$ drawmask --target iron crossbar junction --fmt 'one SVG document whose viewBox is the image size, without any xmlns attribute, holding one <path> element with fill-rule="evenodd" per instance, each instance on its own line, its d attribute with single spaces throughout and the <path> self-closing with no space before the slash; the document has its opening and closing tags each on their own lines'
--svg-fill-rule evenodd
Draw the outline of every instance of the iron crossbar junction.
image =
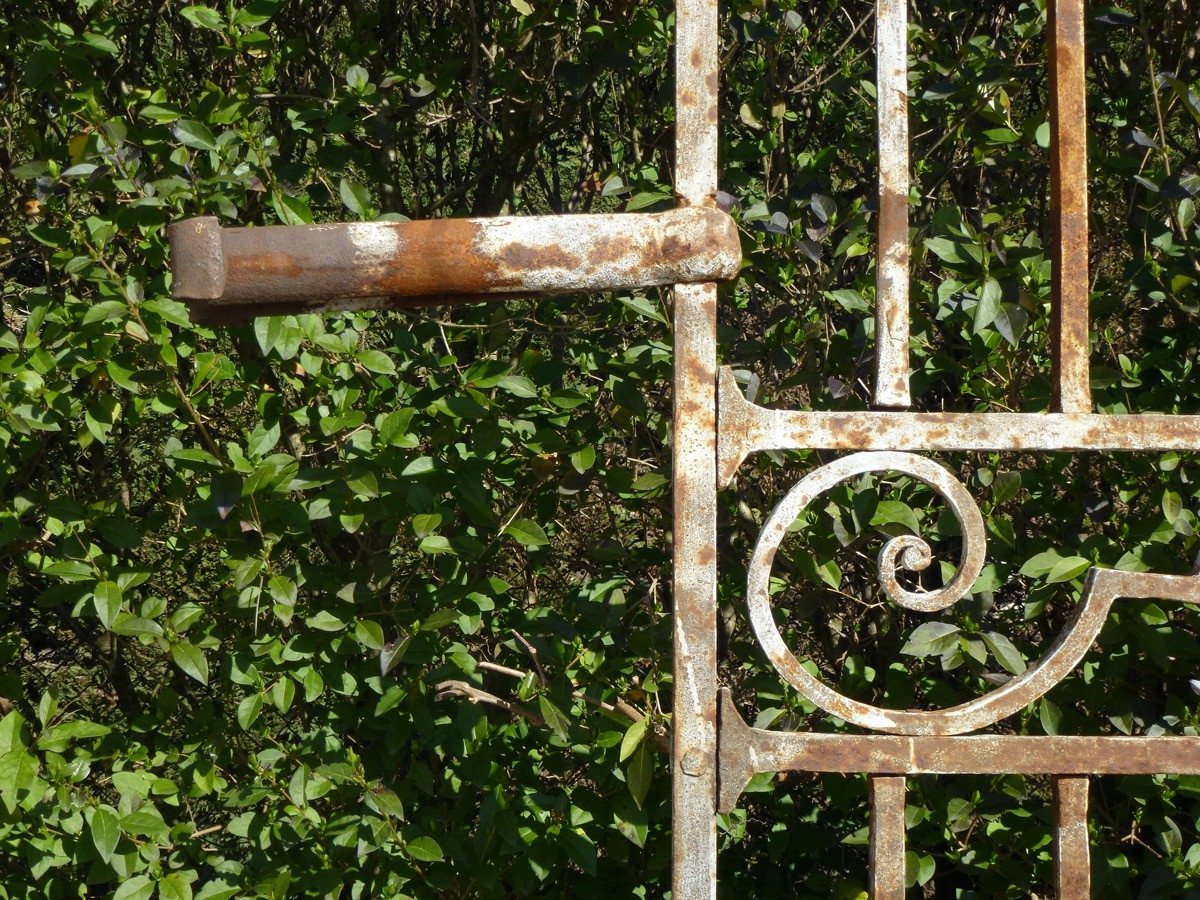
<svg viewBox="0 0 1200 900">
<path fill-rule="evenodd" d="M 1088 785 L 1095 774 L 1200 773 L 1200 737 L 1029 737 L 979 733 L 1031 704 L 1068 675 L 1089 651 L 1114 603 L 1133 598 L 1200 604 L 1200 573 L 1184 576 L 1092 569 L 1071 622 L 1040 661 L 999 688 L 966 704 L 933 711 L 884 709 L 846 697 L 812 675 L 786 645 L 772 616 L 769 588 L 772 562 L 786 530 L 821 493 L 865 473 L 896 472 L 925 483 L 944 499 L 962 527 L 963 550 L 955 576 L 938 591 L 907 591 L 899 575 L 931 565 L 931 548 L 918 536 L 893 537 L 879 554 L 879 586 L 899 606 L 927 612 L 948 608 L 968 592 L 985 562 L 986 540 L 980 511 L 964 487 L 944 466 L 918 453 L 1005 450 L 1133 451 L 1200 448 L 1200 416 L 1095 414 L 1089 391 L 1088 244 L 1084 0 L 1050 0 L 1049 23 L 1052 233 L 1052 409 L 1044 413 L 931 413 L 911 411 L 909 343 L 909 150 L 906 0 L 876 0 L 879 196 L 873 411 L 845 413 L 765 409 L 744 398 L 730 370 L 717 367 L 717 285 L 737 276 L 742 259 L 737 227 L 716 205 L 719 71 L 718 0 L 676 0 L 676 208 L 664 213 L 528 217 L 223 229 L 214 218 L 189 219 L 170 226 L 173 291 L 192 305 L 194 319 L 222 324 L 262 315 L 500 300 L 506 297 L 674 286 L 673 542 L 674 656 L 673 757 L 673 898 L 695 900 L 716 897 L 717 813 L 732 811 L 751 776 L 786 771 L 862 773 L 868 775 L 870 812 L 870 897 L 881 900 L 905 896 L 905 778 L 921 774 L 1041 774 L 1053 779 L 1057 897 L 1089 897 Z M 752 453 L 815 448 L 848 453 L 800 478 L 763 525 L 748 569 L 747 614 L 763 651 L 785 681 L 815 706 L 863 730 L 864 734 L 776 732 L 747 726 L 730 691 L 718 688 L 716 498 Z"/>
</svg>

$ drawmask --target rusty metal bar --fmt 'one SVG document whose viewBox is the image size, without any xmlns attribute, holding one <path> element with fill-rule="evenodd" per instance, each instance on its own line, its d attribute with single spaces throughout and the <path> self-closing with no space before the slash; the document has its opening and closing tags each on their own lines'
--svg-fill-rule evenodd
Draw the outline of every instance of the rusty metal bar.
<svg viewBox="0 0 1200 900">
<path fill-rule="evenodd" d="M 676 900 L 715 900 L 717 867 L 716 805 L 717 777 L 716 490 L 716 376 L 717 286 L 710 283 L 676 286 L 674 293 L 674 413 L 672 426 L 674 681 L 672 776 L 673 823 L 672 840 L 673 867 L 672 896 Z M 714 209 L 717 186 L 719 43 L 717 0 L 677 0 L 675 56 L 676 94 L 675 189 L 679 205 L 686 209 Z"/>
<path fill-rule="evenodd" d="M 1092 408 L 1089 378 L 1089 255 L 1084 0 L 1051 0 L 1049 7 L 1050 62 L 1051 190 L 1053 223 L 1052 248 L 1052 305 L 1051 334 L 1053 366 L 1054 407 L 1064 413 L 1088 412 Z"/>
<path fill-rule="evenodd" d="M 875 329 L 875 368 L 874 405 L 881 407 L 906 407 L 910 404 L 909 361 L 909 208 L 910 165 L 907 70 L 907 0 L 878 0 L 876 7 L 877 105 L 879 159 L 879 205 Z"/>
<path fill-rule="evenodd" d="M 1200 774 L 1200 737 L 955 735 L 951 736 L 771 732 L 747 726 L 727 690 L 722 691 L 721 705 L 719 812 L 731 812 L 750 777 L 763 772 L 800 771 L 838 773 L 870 773 L 890 776 L 992 774 L 1087 776 L 1125 774 Z"/>
<path fill-rule="evenodd" d="M 1089 777 L 1058 777 L 1053 780 L 1053 794 L 1055 825 L 1054 849 L 1056 897 L 1060 900 L 1087 900 L 1090 896 L 1090 850 L 1087 821 L 1088 807 Z M 1141 743 L 1143 739 L 1131 738 L 1127 739 Z"/>
<path fill-rule="evenodd" d="M 872 900 L 903 900 L 905 895 L 906 877 L 905 826 L 906 779 L 902 777 L 872 775 L 868 779 L 870 800 L 869 851 L 869 895 Z"/>
<path fill-rule="evenodd" d="M 844 457 L 804 478 L 772 513 L 761 534 L 747 573 L 747 606 L 751 625 L 764 651 L 780 675 L 805 698 L 831 715 L 863 728 L 900 735 L 958 735 L 989 727 L 1036 701 L 1059 682 L 1083 659 L 1100 633 L 1114 602 L 1119 599 L 1157 599 L 1200 605 L 1200 574 L 1172 575 L 1091 568 L 1085 580 L 1081 600 L 1058 637 L 1037 662 L 1001 686 L 964 703 L 933 710 L 901 710 L 882 708 L 845 696 L 808 671 L 786 645 L 772 618 L 769 593 L 770 564 L 788 523 L 794 521 L 815 495 L 842 481 L 866 472 L 900 471 L 929 485 L 945 500 L 965 536 L 963 553 L 951 584 L 935 592 L 896 592 L 896 570 L 920 571 L 933 561 L 928 544 L 911 535 L 898 536 L 885 544 L 880 556 L 880 581 L 890 599 L 910 609 L 932 610 L 951 606 L 977 577 L 983 558 L 983 525 L 978 509 L 964 510 L 962 498 L 966 491 L 946 471 L 929 460 L 900 453 L 879 452 Z"/>
<path fill-rule="evenodd" d="M 745 400 L 730 369 L 723 367 L 720 377 L 720 404 L 719 467 L 720 485 L 727 485 L 747 456 L 756 451 L 794 449 L 959 451 L 1011 450 L 1068 451 L 1200 450 L 1200 416 L 1154 414 L 1108 415 L 1085 413 L 997 413 L 807 412 L 763 408 Z"/>
<path fill-rule="evenodd" d="M 689 208 L 649 214 L 576 215 L 240 228 L 221 228 L 214 217 L 190 219 L 169 226 L 174 296 L 202 302 L 210 309 L 236 314 L 244 304 L 259 314 L 281 314 L 347 308 L 346 300 L 358 300 L 358 307 L 393 305 L 387 298 L 439 298 L 460 295 L 476 299 L 517 294 L 557 294 L 719 280 L 734 277 L 740 266 L 740 245 L 734 220 L 715 208 Z"/>
</svg>

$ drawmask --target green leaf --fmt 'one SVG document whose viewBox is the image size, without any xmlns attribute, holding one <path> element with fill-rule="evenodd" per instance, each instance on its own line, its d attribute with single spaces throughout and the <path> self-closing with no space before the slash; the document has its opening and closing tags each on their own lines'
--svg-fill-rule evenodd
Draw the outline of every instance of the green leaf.
<svg viewBox="0 0 1200 900">
<path fill-rule="evenodd" d="M 374 373 L 388 375 L 395 375 L 397 370 L 393 361 L 387 354 L 377 350 L 364 350 L 356 354 L 356 358 L 363 367 Z"/>
<path fill-rule="evenodd" d="M 186 146 L 201 150 L 214 151 L 218 150 L 215 138 L 207 126 L 197 120 L 183 119 L 175 124 L 173 131 L 177 139 Z"/>
<path fill-rule="evenodd" d="M 0 754 L 0 800 L 11 813 L 16 808 L 20 799 L 19 795 L 34 788 L 37 783 L 39 764 L 37 757 L 29 753 L 23 747 L 19 747 Z"/>
<path fill-rule="evenodd" d="M 989 632 L 979 635 L 997 661 L 1009 672 L 1014 675 L 1022 675 L 1026 670 L 1026 664 L 1023 656 L 1005 635 L 995 632 Z"/>
<path fill-rule="evenodd" d="M 880 527 L 889 534 L 904 533 L 917 534 L 920 530 L 920 525 L 915 512 L 906 503 L 890 500 L 880 500 L 870 521 L 871 526 Z M 899 529 L 885 527 L 887 526 L 900 526 Z"/>
<path fill-rule="evenodd" d="M 933 621 L 922 624 L 914 630 L 900 652 L 906 655 L 922 658 L 935 655 L 940 655 L 956 643 L 956 636 L 961 628 L 949 623 Z"/>
<path fill-rule="evenodd" d="M 306 619 L 306 624 L 310 627 L 321 631 L 332 632 L 342 631 L 346 626 L 345 622 L 329 611 L 322 610 Z"/>
<path fill-rule="evenodd" d="M 532 381 L 526 377 L 513 375 L 505 375 L 498 380 L 497 384 L 501 389 L 518 397 L 532 399 L 538 396 L 536 387 Z"/>
<path fill-rule="evenodd" d="M 369 74 L 364 67 L 357 65 L 352 65 L 346 69 L 344 76 L 345 82 L 352 90 L 361 91 L 366 88 L 369 82 Z M 343 179 L 343 184 L 345 183 L 345 179 Z"/>
<path fill-rule="evenodd" d="M 666 324 L 669 322 L 659 309 L 657 305 L 644 296 L 634 296 L 632 297 L 619 297 L 620 302 L 627 307 L 635 311 L 639 316 Z"/>
<path fill-rule="evenodd" d="M 355 626 L 355 638 L 363 646 L 375 651 L 383 651 L 386 642 L 383 629 L 377 622 L 370 620 L 359 620 Z"/>
<path fill-rule="evenodd" d="M 1045 579 L 1047 583 L 1058 583 L 1072 580 L 1085 572 L 1092 565 L 1090 560 L 1076 556 L 1071 556 L 1059 560 L 1050 570 Z"/>
<path fill-rule="evenodd" d="M 37 739 L 37 746 L 42 749 L 58 752 L 65 749 L 71 740 L 83 740 L 101 737 L 108 734 L 111 729 L 107 726 L 87 720 L 76 720 L 47 728 Z"/>
<path fill-rule="evenodd" d="M 187 641 L 181 641 L 171 645 L 171 656 L 176 665 L 186 674 L 203 684 L 207 685 L 209 676 L 208 663 L 203 652 Z"/>
<path fill-rule="evenodd" d="M 649 721 L 647 716 L 632 723 L 627 729 L 621 743 L 619 757 L 619 761 L 624 762 L 642 743 L 645 737 Z"/>
<path fill-rule="evenodd" d="M 935 237 L 924 240 L 926 248 L 944 262 L 954 265 L 962 265 L 968 262 L 970 258 L 965 254 L 962 242 L 942 237 Z"/>
<path fill-rule="evenodd" d="M 454 549 L 448 538 L 439 534 L 428 534 L 420 541 L 419 550 L 423 553 L 433 555 L 447 553 L 455 553 Z"/>
<path fill-rule="evenodd" d="M 239 703 L 236 714 L 237 720 L 242 729 L 247 731 L 260 714 L 264 702 L 261 693 L 255 693 L 246 697 Z"/>
<path fill-rule="evenodd" d="M 313 217 L 308 205 L 304 199 L 274 189 L 271 196 L 272 205 L 280 221 L 287 225 L 313 224 Z"/>
<path fill-rule="evenodd" d="M 1018 471 L 1010 471 L 997 474 L 991 486 L 993 501 L 998 504 L 1006 501 L 1016 496 L 1020 489 L 1022 482 L 1022 474 Z"/>
<path fill-rule="evenodd" d="M 565 741 L 569 739 L 569 732 L 570 722 L 564 713 L 543 694 L 538 697 L 539 709 L 546 723 L 560 739 Z"/>
<path fill-rule="evenodd" d="M 520 543 L 526 547 L 533 548 L 539 547 L 549 543 L 549 539 L 545 532 L 539 524 L 529 519 L 519 518 L 509 523 L 504 532 L 516 539 Z"/>
<path fill-rule="evenodd" d="M 117 56 L 120 51 L 116 43 L 109 38 L 89 31 L 83 34 L 83 41 L 87 46 L 100 52 L 106 55 Z"/>
<path fill-rule="evenodd" d="M 26 719 L 15 709 L 7 713 L 0 721 L 0 753 L 6 752 L 15 748 L 25 749 L 25 739 L 22 737 Z"/>
<path fill-rule="evenodd" d="M 596 460 L 596 452 L 593 447 L 587 446 L 570 454 L 570 462 L 573 468 L 581 474 L 585 473 L 591 469 L 594 465 Z"/>
<path fill-rule="evenodd" d="M 112 900 L 150 900 L 155 888 L 155 884 L 148 875 L 140 874 L 125 879 L 121 882 L 112 896 Z"/>
<path fill-rule="evenodd" d="M 195 900 L 231 900 L 241 892 L 241 888 L 237 884 L 232 885 L 223 879 L 206 882 L 195 896 Z"/>
<path fill-rule="evenodd" d="M 442 521 L 442 515 L 435 513 L 430 514 L 418 514 L 413 517 L 411 523 L 414 533 L 418 538 L 422 538 L 436 530 Z"/>
<path fill-rule="evenodd" d="M 1051 549 L 1041 552 L 1032 557 L 1023 564 L 1020 570 L 1020 574 L 1033 578 L 1041 578 L 1051 571 L 1062 558 L 1056 550 Z"/>
<path fill-rule="evenodd" d="M 435 862 L 440 861 L 444 858 L 442 849 L 435 839 L 428 836 L 421 836 L 405 843 L 404 848 L 409 856 L 421 862 Z"/>
<path fill-rule="evenodd" d="M 117 815 L 104 806 L 95 809 L 91 819 L 90 828 L 93 843 L 101 860 L 106 863 L 110 861 L 121 836 L 120 824 Z"/>
<path fill-rule="evenodd" d="M 1161 501 L 1161 507 L 1166 521 L 1174 526 L 1181 515 L 1183 511 L 1183 504 L 1182 499 L 1179 494 L 1169 489 L 1164 489 Z"/>
<path fill-rule="evenodd" d="M 979 334 L 994 323 L 1000 309 L 1002 297 L 1002 288 L 996 279 L 988 277 L 985 281 L 980 292 L 979 301 L 975 308 L 974 315 L 973 329 L 975 334 Z"/>
<path fill-rule="evenodd" d="M 371 218 L 373 213 L 368 192 L 362 185 L 343 177 L 339 183 L 339 196 L 348 209 L 361 219 L 366 220 Z M 352 70 L 361 67 L 351 67 Z M 349 81 L 349 73 L 347 77 Z"/>
<path fill-rule="evenodd" d="M 380 652 L 380 666 L 381 674 L 386 676 L 392 669 L 402 661 L 412 641 L 412 635 L 405 635 L 400 639 L 384 646 Z"/>
<path fill-rule="evenodd" d="M 430 457 L 418 457 L 408 464 L 405 467 L 401 472 L 401 476 L 409 477 L 426 474 L 433 471 L 436 467 L 436 463 L 434 459 Z"/>
<path fill-rule="evenodd" d="M 97 584 L 94 592 L 93 603 L 98 617 L 105 628 L 111 628 L 121 611 L 123 599 L 121 590 L 116 583 L 109 581 L 104 581 Z"/>
<path fill-rule="evenodd" d="M 207 6 L 195 5 L 181 8 L 178 13 L 195 25 L 204 28 L 221 31 L 224 26 L 224 20 L 219 12 Z"/>
<path fill-rule="evenodd" d="M 296 683 L 291 677 L 285 676 L 279 679 L 271 688 L 268 695 L 270 700 L 281 713 L 286 713 L 290 708 L 294 700 L 296 692 Z"/>
<path fill-rule="evenodd" d="M 834 301 L 846 311 L 854 314 L 867 315 L 871 314 L 871 308 L 860 292 L 850 289 L 840 289 L 825 292 L 824 297 Z"/>
<path fill-rule="evenodd" d="M 253 458 L 261 458 L 272 452 L 277 444 L 281 436 L 281 427 L 278 421 L 267 428 L 262 424 L 256 425 L 249 437 L 247 444 L 247 455 Z"/>
<path fill-rule="evenodd" d="M 181 872 L 170 872 L 158 882 L 159 900 L 192 900 L 193 896 L 191 885 L 184 877 Z"/>
<path fill-rule="evenodd" d="M 1039 703 L 1039 719 L 1045 733 L 1049 735 L 1058 735 L 1062 715 L 1061 712 L 1055 704 L 1047 698 L 1043 697 Z"/>
<path fill-rule="evenodd" d="M 653 772 L 653 757 L 647 746 L 643 743 L 635 752 L 626 769 L 626 781 L 635 803 L 640 810 L 648 793 L 651 784 Z"/>
</svg>

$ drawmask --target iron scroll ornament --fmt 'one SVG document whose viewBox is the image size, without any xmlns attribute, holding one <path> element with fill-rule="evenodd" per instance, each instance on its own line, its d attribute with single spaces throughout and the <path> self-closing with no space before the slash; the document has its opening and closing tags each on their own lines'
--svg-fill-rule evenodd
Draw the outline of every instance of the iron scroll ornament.
<svg viewBox="0 0 1200 900">
<path fill-rule="evenodd" d="M 910 592 L 898 584 L 897 570 L 922 571 L 930 565 L 933 556 L 926 541 L 910 534 L 891 539 L 880 552 L 879 583 L 890 598 L 905 608 L 928 612 L 947 609 L 967 593 L 984 565 L 986 540 L 980 511 L 964 486 L 939 463 L 913 454 L 897 452 L 863 452 L 844 457 L 812 472 L 800 480 L 773 511 L 760 532 L 747 574 L 747 602 L 749 619 L 760 645 L 780 675 L 805 698 L 833 716 L 873 731 L 905 735 L 956 735 L 983 729 L 1028 706 L 1052 688 L 1080 662 L 1101 631 L 1113 602 L 1121 598 L 1159 598 L 1200 605 L 1200 566 L 1188 577 L 1091 568 L 1085 580 L 1081 601 L 1062 632 L 1038 662 L 997 689 L 963 704 L 936 710 L 892 710 L 848 698 L 807 671 L 785 643 L 772 615 L 769 588 L 773 559 L 788 528 L 816 497 L 849 478 L 868 473 L 901 472 L 931 486 L 947 503 L 961 526 L 964 544 L 959 565 L 951 582 L 935 592 Z"/>
</svg>

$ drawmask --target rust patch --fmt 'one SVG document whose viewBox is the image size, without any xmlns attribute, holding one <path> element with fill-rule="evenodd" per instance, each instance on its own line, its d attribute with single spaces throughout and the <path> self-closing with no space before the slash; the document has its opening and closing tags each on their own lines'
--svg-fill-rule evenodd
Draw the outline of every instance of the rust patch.
<svg viewBox="0 0 1200 900">
<path fill-rule="evenodd" d="M 305 275 L 305 269 L 294 257 L 285 253 L 276 252 L 272 253 L 251 254 L 231 257 L 226 262 L 227 279 L 236 284 L 244 280 L 256 281 L 263 276 L 281 276 L 287 278 L 297 278 Z"/>
<path fill-rule="evenodd" d="M 741 261 L 735 225 L 726 214 L 716 210 L 678 209 L 658 213 L 460 219 L 415 222 L 221 229 L 214 218 L 187 220 L 172 226 L 173 293 L 181 299 L 205 300 L 210 309 L 227 304 L 274 315 L 329 307 L 330 303 L 365 300 L 372 309 L 393 306 L 396 298 L 427 298 L 426 303 L 443 302 L 444 298 L 474 299 L 496 293 L 539 295 L 628 289 L 735 277 Z"/>
<path fill-rule="evenodd" d="M 539 246 L 517 243 L 505 246 L 499 257 L 498 262 L 502 263 L 501 272 L 506 267 L 510 274 L 500 276 L 501 280 L 510 283 L 520 283 L 520 273 L 541 269 L 556 269 L 565 271 L 578 268 L 585 264 L 583 259 L 556 246 Z M 589 262 L 601 262 L 605 259 L 601 253 L 589 256 Z"/>
</svg>

